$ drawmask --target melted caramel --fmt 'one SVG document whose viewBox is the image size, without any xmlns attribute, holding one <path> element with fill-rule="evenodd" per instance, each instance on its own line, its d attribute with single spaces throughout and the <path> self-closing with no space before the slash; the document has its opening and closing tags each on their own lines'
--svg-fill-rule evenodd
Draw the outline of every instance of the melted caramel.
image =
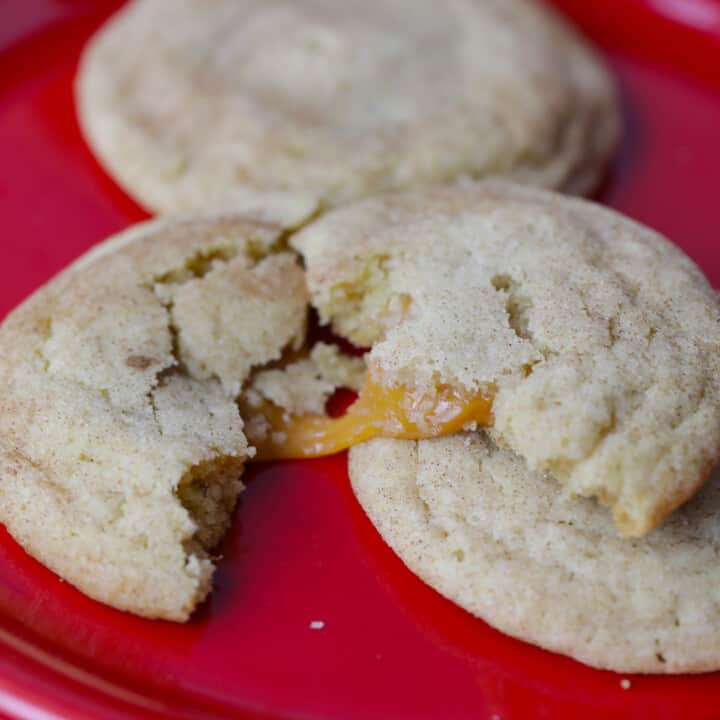
<svg viewBox="0 0 720 720">
<path fill-rule="evenodd" d="M 335 418 L 309 415 L 293 416 L 269 402 L 264 402 L 258 408 L 241 401 L 241 411 L 246 418 L 261 412 L 269 423 L 262 437 L 253 437 L 252 424 L 246 430 L 251 444 L 257 448 L 256 460 L 269 460 L 318 457 L 333 454 L 375 437 L 406 439 L 423 439 L 455 433 L 474 423 L 482 427 L 492 422 L 492 397 L 443 385 L 436 387 L 434 393 L 420 392 L 415 389 L 402 386 L 387 386 L 375 380 L 369 372 L 359 397 L 343 417 Z"/>
</svg>

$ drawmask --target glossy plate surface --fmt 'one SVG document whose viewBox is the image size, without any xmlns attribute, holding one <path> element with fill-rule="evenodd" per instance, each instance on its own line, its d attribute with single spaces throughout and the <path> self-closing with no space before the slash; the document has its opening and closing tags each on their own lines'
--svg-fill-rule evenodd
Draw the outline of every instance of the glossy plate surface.
<svg viewBox="0 0 720 720">
<path fill-rule="evenodd" d="M 351 495 L 344 456 L 254 469 L 225 546 L 214 595 L 187 626 L 145 621 L 92 602 L 33 560 L 0 528 L 0 712 L 22 718 L 299 718 L 308 719 L 457 718 L 523 720 L 530 718 L 663 718 L 717 719 L 720 706 L 720 675 L 689 677 L 630 677 L 631 689 L 622 689 L 619 675 L 594 670 L 504 636 L 449 603 L 417 580 L 385 546 Z M 72 82 L 80 48 L 89 34 L 118 3 L 95 0 L 0 0 L 0 317 L 85 249 L 145 215 L 101 172 L 79 135 L 72 103 Z M 601 46 L 618 77 L 623 93 L 627 128 L 622 153 L 600 199 L 669 235 L 702 266 L 716 287 L 720 284 L 720 253 L 718 225 L 720 182 L 720 3 L 712 0 L 555 0 Z M 309 628 L 317 620 L 325 622 L 321 630 Z"/>
</svg>

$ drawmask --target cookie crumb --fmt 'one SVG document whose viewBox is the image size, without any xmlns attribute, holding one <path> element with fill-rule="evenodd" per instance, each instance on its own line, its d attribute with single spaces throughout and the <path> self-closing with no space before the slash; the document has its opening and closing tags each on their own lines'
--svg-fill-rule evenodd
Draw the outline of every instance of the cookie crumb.
<svg viewBox="0 0 720 720">
<path fill-rule="evenodd" d="M 632 684 L 630 680 L 626 678 L 624 678 L 620 681 L 620 685 L 623 690 L 627 690 L 630 689 Z"/>
<path fill-rule="evenodd" d="M 320 630 L 324 628 L 325 626 L 325 621 L 315 620 L 311 621 L 309 626 L 311 630 Z"/>
</svg>

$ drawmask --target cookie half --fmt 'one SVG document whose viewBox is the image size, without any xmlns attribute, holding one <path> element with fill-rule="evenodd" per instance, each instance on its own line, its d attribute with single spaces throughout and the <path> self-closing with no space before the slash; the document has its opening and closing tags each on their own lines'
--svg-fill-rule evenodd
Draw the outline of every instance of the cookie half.
<svg viewBox="0 0 720 720">
<path fill-rule="evenodd" d="M 308 299 L 302 270 L 295 255 L 281 250 L 283 227 L 234 216 L 188 220 L 156 221 L 139 225 L 98 247 L 28 299 L 5 320 L 0 332 L 0 519 L 21 546 L 91 597 L 143 616 L 183 621 L 209 591 L 214 568 L 211 552 L 224 533 L 241 486 L 240 475 L 249 451 L 235 398 L 254 367 L 279 358 L 285 347 L 298 347 L 304 340 Z"/>
<path fill-rule="evenodd" d="M 491 414 L 485 407 L 477 422 L 491 425 L 494 439 L 523 456 L 531 469 L 551 472 L 572 494 L 595 496 L 612 509 L 621 532 L 636 537 L 649 531 L 700 487 L 720 458 L 720 312 L 717 295 L 695 264 L 667 239 L 610 210 L 588 202 L 504 182 L 488 181 L 459 187 L 436 188 L 370 199 L 330 212 L 294 236 L 291 242 L 304 256 L 313 304 L 337 332 L 360 346 L 373 346 L 366 359 L 376 382 L 388 389 L 405 388 L 413 406 L 422 410 L 422 398 L 438 396 L 440 388 L 455 388 L 467 398 L 482 397 L 491 402 Z"/>
<path fill-rule="evenodd" d="M 113 176 L 147 208 L 160 212 L 217 209 L 272 214 L 276 217 L 307 212 L 318 203 L 333 205 L 378 192 L 449 181 L 462 177 L 506 176 L 530 183 L 584 194 L 598 183 L 620 135 L 618 104 L 612 81 L 596 56 L 572 29 L 545 7 L 529 0 L 448 0 L 440 10 L 432 0 L 291 0 L 267 2 L 260 0 L 136 0 L 110 20 L 94 38 L 83 56 L 77 87 L 79 119 L 89 143 Z"/>
<path fill-rule="evenodd" d="M 423 441 L 375 440 L 350 450 L 350 472 L 354 493 L 385 540 L 415 574 L 452 601 L 504 632 L 596 667 L 625 672 L 656 673 L 702 672 L 720 669 L 720 547 L 717 530 L 720 519 L 720 476 L 715 475 L 696 497 L 675 513 L 662 527 L 643 538 L 630 541 L 618 538 L 608 516 L 591 501 L 568 499 L 551 478 L 529 471 L 524 462 L 509 450 L 499 448 L 481 432 Z"/>
</svg>

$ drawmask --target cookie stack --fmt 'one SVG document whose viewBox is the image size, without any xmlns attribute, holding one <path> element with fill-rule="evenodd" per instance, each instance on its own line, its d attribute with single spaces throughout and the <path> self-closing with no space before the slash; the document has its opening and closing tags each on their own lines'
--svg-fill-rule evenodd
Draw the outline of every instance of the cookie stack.
<svg viewBox="0 0 720 720">
<path fill-rule="evenodd" d="M 708 479 L 720 456 L 720 317 L 717 296 L 697 267 L 672 242 L 604 207 L 570 196 L 593 191 L 606 173 L 620 135 L 619 109 L 612 79 L 578 34 L 543 6 L 529 0 L 450 0 L 440 9 L 430 0 L 295 0 L 135 0 L 98 32 L 83 57 L 76 88 L 80 121 L 88 141 L 108 170 L 139 202 L 164 217 L 136 226 L 96 247 L 16 309 L 0 328 L 0 519 L 29 552 L 95 599 L 147 617 L 185 621 L 211 589 L 214 549 L 228 527 L 246 462 L 323 455 L 349 447 L 349 474 L 358 499 L 382 535 L 413 572 L 450 599 L 505 632 L 598 667 L 641 672 L 694 672 L 718 669 L 718 484 Z M 310 308 L 341 338 L 366 351 L 363 359 L 307 338 Z M 360 397 L 342 419 L 327 418 L 324 404 L 338 386 L 356 389 Z"/>
</svg>

